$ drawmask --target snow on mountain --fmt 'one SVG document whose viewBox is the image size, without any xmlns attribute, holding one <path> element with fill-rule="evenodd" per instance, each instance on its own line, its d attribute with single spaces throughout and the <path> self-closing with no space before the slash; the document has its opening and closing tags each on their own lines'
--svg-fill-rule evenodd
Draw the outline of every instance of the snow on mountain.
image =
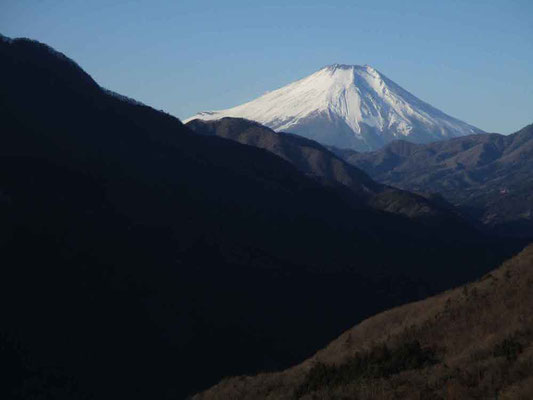
<svg viewBox="0 0 533 400">
<path fill-rule="evenodd" d="M 239 117 L 256 121 L 277 131 L 291 132 L 320 142 L 327 145 L 365 151 L 376 149 L 400 137 L 418 143 L 424 143 L 454 137 L 483 132 L 479 129 L 452 117 L 424 102 L 411 94 L 370 66 L 362 66 L 334 64 L 323 68 L 312 75 L 273 91 L 269 92 L 250 102 L 225 110 L 209 112 L 200 112 L 184 122 L 195 119 L 212 120 L 224 117 Z"/>
</svg>

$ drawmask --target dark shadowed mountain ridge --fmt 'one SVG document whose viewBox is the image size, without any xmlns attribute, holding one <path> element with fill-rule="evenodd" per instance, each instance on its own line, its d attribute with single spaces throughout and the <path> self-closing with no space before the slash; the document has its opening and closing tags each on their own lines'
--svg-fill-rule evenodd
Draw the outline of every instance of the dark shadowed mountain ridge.
<svg viewBox="0 0 533 400">
<path fill-rule="evenodd" d="M 369 178 L 367 174 L 358 169 L 353 167 L 329 152 L 317 142 L 294 134 L 278 133 L 267 127 L 253 121 L 240 118 L 225 117 L 219 120 L 207 121 L 198 119 L 188 122 L 185 126 L 198 133 L 226 138 L 245 144 L 266 149 L 287 160 L 307 174 L 320 177 L 332 181 L 336 181 L 354 189 L 363 198 L 366 193 L 378 191 L 381 185 L 377 184 Z"/>
<path fill-rule="evenodd" d="M 424 197 L 375 182 L 367 174 L 347 162 L 317 142 L 294 134 L 276 132 L 271 129 L 253 121 L 237 118 L 226 117 L 219 120 L 206 121 L 197 119 L 188 122 L 186 126 L 195 132 L 205 135 L 217 136 L 248 145 L 261 148 L 273 153 L 295 165 L 299 170 L 325 184 L 336 185 L 340 184 L 347 187 L 351 190 L 357 201 L 377 209 L 410 217 L 423 219 L 434 224 L 445 224 L 454 221 L 459 222 L 459 218 L 450 208 L 431 201 Z"/>
<path fill-rule="evenodd" d="M 25 399 L 42 396 L 69 399 L 111 399 L 182 398 L 227 376 L 285 367 L 307 357 L 353 323 L 377 311 L 418 298 L 466 280 L 492 267 L 515 247 L 514 243 L 499 244 L 473 230 L 442 230 L 356 203 L 349 189 L 322 184 L 299 171 L 294 165 L 267 151 L 220 138 L 194 134 L 174 117 L 105 91 L 72 61 L 42 44 L 26 39 L 0 40 L 0 106 L 2 129 L 0 135 L 0 238 L 0 362 L 9 379 L 0 385 L 0 398 Z"/>
</svg>

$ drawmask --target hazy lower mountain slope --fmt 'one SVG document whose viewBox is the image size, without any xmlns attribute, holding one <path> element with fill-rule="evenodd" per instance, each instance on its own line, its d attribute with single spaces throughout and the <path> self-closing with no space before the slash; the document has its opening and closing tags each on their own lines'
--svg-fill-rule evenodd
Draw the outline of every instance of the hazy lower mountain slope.
<svg viewBox="0 0 533 400">
<path fill-rule="evenodd" d="M 464 281 L 491 268 L 518 244 L 496 242 L 472 230 L 431 228 L 411 220 L 355 203 L 348 189 L 321 185 L 281 158 L 266 151 L 227 140 L 194 134 L 175 118 L 105 90 L 71 60 L 47 46 L 33 41 L 1 39 L 0 46 L 0 109 L 3 117 L 0 138 L 0 239 L 0 368 L 3 377 L 0 398 L 24 399 L 47 396 L 57 399 L 180 398 L 208 387 L 225 376 L 285 367 L 309 356 L 352 324 L 368 315 Z M 465 265 L 452 263 L 461 257 Z"/>
<path fill-rule="evenodd" d="M 504 233 L 529 235 L 533 237 L 533 125 L 529 125 L 517 132 L 507 136 L 495 134 L 485 135 L 476 135 L 423 145 L 417 145 L 401 141 L 395 142 L 378 151 L 369 153 L 358 153 L 338 150 L 337 154 L 365 171 L 377 181 L 415 192 L 429 192 L 438 193 L 454 205 L 459 206 L 484 223 Z"/>
<path fill-rule="evenodd" d="M 317 141 L 327 145 L 366 151 L 376 149 L 400 137 L 413 142 L 422 143 L 483 132 L 474 127 L 447 115 L 419 99 L 370 66 L 360 66 L 335 64 L 326 67 L 307 77 L 266 94 L 245 104 L 225 110 L 199 113 L 185 121 L 196 119 L 211 120 L 226 117 L 238 117 L 256 121 L 274 130 L 294 133 Z"/>
<path fill-rule="evenodd" d="M 283 372 L 227 379 L 205 392 L 197 395 L 195 399 L 362 399 L 500 399 L 527 400 L 533 398 L 533 271 L 533 244 L 477 281 L 428 299 L 386 311 L 362 322 L 346 332 L 307 361 Z"/>
<path fill-rule="evenodd" d="M 455 220 L 459 218 L 448 209 L 432 202 L 421 196 L 376 183 L 363 172 L 345 161 L 315 141 L 291 134 L 283 133 L 278 133 L 253 121 L 228 117 L 213 121 L 193 120 L 186 124 L 192 131 L 206 135 L 213 135 L 267 150 L 294 164 L 297 168 L 306 174 L 319 180 L 324 183 L 341 184 L 350 188 L 358 200 L 375 208 L 412 217 L 433 219 L 433 223 L 445 223 L 443 219 Z"/>
</svg>

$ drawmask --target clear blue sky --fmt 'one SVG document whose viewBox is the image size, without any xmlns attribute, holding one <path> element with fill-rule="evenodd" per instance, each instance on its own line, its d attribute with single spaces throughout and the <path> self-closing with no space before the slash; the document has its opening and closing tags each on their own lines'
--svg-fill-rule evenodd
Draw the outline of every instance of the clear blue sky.
<svg viewBox="0 0 533 400">
<path fill-rule="evenodd" d="M 533 0 L 492 0 L 348 1 L 283 0 L 258 1 L 146 0 L 132 1 L 72 0 L 0 0 L 0 33 L 12 37 L 29 37 L 49 44 L 75 60 L 102 85 L 183 118 L 201 110 L 221 109 L 236 105 L 312 73 L 323 66 L 334 63 L 370 64 L 415 95 L 450 114 L 491 132 L 510 133 L 533 121 Z"/>
</svg>

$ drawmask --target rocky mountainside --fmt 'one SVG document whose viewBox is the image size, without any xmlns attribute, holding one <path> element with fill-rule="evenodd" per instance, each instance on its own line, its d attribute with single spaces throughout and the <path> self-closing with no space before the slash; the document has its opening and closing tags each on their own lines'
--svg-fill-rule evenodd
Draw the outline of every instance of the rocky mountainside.
<svg viewBox="0 0 533 400">
<path fill-rule="evenodd" d="M 305 362 L 285 371 L 226 379 L 212 388 L 194 397 L 199 400 L 218 399 L 359 399 L 363 400 L 396 399 L 502 399 L 525 400 L 533 398 L 533 318 L 530 311 L 533 307 L 533 244 L 519 254 L 477 281 L 428 299 L 389 310 L 366 320 L 349 330 Z"/>
<path fill-rule="evenodd" d="M 411 191 L 438 193 L 451 203 L 462 208 L 464 212 L 479 220 L 487 226 L 505 234 L 533 237 L 533 125 L 529 125 L 517 132 L 507 136 L 495 134 L 473 135 L 430 144 L 418 145 L 402 141 L 395 142 L 376 152 L 359 153 L 348 150 L 334 150 L 338 155 L 366 172 L 377 181 Z"/>
<path fill-rule="evenodd" d="M 419 99 L 370 66 L 345 65 L 335 64 L 326 67 L 307 77 L 276 90 L 269 92 L 250 102 L 225 110 L 198 113 L 185 122 L 195 119 L 211 120 L 226 117 L 238 117 L 256 121 L 276 131 L 289 132 L 315 140 L 326 145 L 365 151 L 377 149 L 396 139 L 403 138 L 412 142 L 423 143 L 483 132 L 479 129 L 453 118 Z"/>
</svg>

